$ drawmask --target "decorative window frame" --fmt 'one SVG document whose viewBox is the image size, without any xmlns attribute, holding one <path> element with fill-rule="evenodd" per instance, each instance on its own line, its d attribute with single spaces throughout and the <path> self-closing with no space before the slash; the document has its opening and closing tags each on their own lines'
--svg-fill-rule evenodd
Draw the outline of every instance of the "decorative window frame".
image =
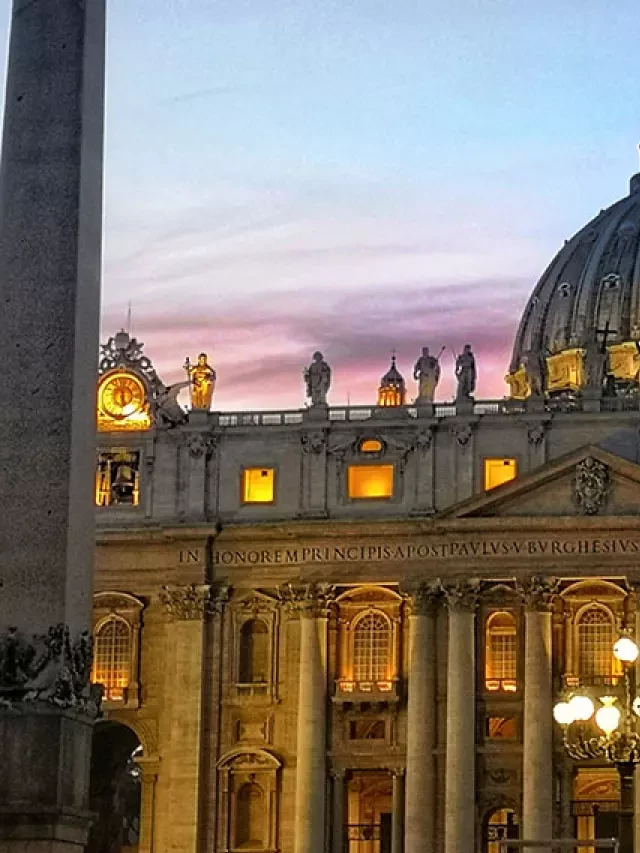
<svg viewBox="0 0 640 853">
<path fill-rule="evenodd" d="M 277 701 L 280 611 L 276 599 L 257 591 L 252 592 L 231 602 L 227 610 L 230 621 L 229 667 L 228 678 L 232 698 L 244 701 L 262 702 L 271 703 Z M 242 627 L 251 620 L 261 620 L 267 627 L 268 658 L 267 669 L 267 678 L 265 682 L 247 683 L 240 682 L 240 646 L 242 638 Z"/>
<path fill-rule="evenodd" d="M 266 837 L 264 846 L 250 848 L 253 853 L 276 853 L 278 846 L 278 798 L 279 790 L 278 779 L 282 764 L 272 753 L 265 749 L 253 747 L 238 747 L 230 752 L 218 762 L 221 802 L 221 811 L 217 843 L 218 853 L 234 853 L 250 849 L 237 846 L 235 837 L 236 823 L 237 795 L 243 785 L 249 783 L 258 784 L 264 792 L 265 820 Z"/>
<path fill-rule="evenodd" d="M 356 437 L 328 447 L 327 452 L 331 459 L 330 468 L 335 474 L 335 502 L 340 507 L 360 507 L 364 504 L 371 505 L 391 505 L 402 504 L 404 497 L 407 465 L 410 457 L 417 447 L 417 438 L 406 435 L 406 441 L 401 441 L 376 431 L 371 432 L 367 431 Z M 393 466 L 393 491 L 391 497 L 369 498 L 353 498 L 349 497 L 348 478 L 348 467 L 374 465 L 376 464 Z M 382 449 L 375 452 L 362 452 L 361 445 L 368 440 L 379 441 Z"/>
<path fill-rule="evenodd" d="M 128 626 L 130 633 L 130 662 L 129 666 L 130 678 L 129 684 L 124 690 L 123 700 L 115 700 L 103 699 L 103 706 L 107 709 L 136 709 L 140 707 L 140 684 L 139 680 L 140 664 L 140 635 L 142 623 L 142 612 L 145 606 L 143 601 L 128 593 L 113 591 L 105 591 L 94 594 L 93 601 L 93 638 L 105 623 L 114 618 L 120 619 Z"/>
<path fill-rule="evenodd" d="M 575 667 L 575 673 L 579 679 L 583 679 L 580 646 L 580 625 L 583 618 L 590 612 L 595 611 L 599 611 L 606 616 L 611 626 L 612 632 L 612 640 L 615 642 L 618 629 L 618 621 L 614 612 L 611 608 L 602 602 L 598 601 L 594 601 L 583 605 L 576 610 L 572 626 Z M 616 681 L 623 675 L 622 665 L 615 657 L 611 647 L 610 656 L 610 674 L 604 678 L 610 678 Z"/>
<path fill-rule="evenodd" d="M 580 618 L 587 610 L 595 605 L 606 611 L 612 621 L 614 636 L 623 630 L 627 616 L 628 603 L 630 596 L 626 589 L 611 581 L 589 578 L 572 583 L 562 591 L 564 631 L 564 677 L 568 686 L 577 687 L 580 682 L 579 642 L 578 629 Z M 612 655 L 612 672 L 615 680 L 621 675 L 621 666 Z M 635 619 L 632 618 L 630 627 L 635 629 Z"/>
<path fill-rule="evenodd" d="M 353 694 L 354 699 L 369 696 L 372 702 L 398 698 L 402 667 L 402 623 L 401 618 L 402 598 L 395 592 L 385 587 L 364 586 L 349 590 L 338 598 L 336 674 L 336 695 L 346 698 Z M 390 626 L 389 677 L 381 687 L 370 682 L 363 691 L 355 681 L 353 669 L 355 632 L 358 622 L 369 613 L 383 616 Z"/>
<path fill-rule="evenodd" d="M 520 636 L 518 616 L 510 607 L 493 607 L 484 613 L 482 622 L 483 630 L 482 644 L 483 652 L 483 662 L 482 677 L 483 691 L 491 695 L 512 695 L 518 692 L 520 671 L 519 660 Z M 497 690 L 490 690 L 487 685 L 491 681 L 499 681 L 497 678 L 489 677 L 488 673 L 491 657 L 490 645 L 489 640 L 492 620 L 501 615 L 507 616 L 512 620 L 515 639 L 515 677 L 504 681 L 514 681 L 514 690 L 507 690 L 500 686 Z"/>
</svg>

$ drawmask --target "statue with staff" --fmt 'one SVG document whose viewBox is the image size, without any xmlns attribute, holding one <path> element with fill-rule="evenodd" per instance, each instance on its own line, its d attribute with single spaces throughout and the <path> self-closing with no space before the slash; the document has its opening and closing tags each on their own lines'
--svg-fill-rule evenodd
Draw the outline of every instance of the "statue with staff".
<svg viewBox="0 0 640 853">
<path fill-rule="evenodd" d="M 439 360 L 445 348 L 443 346 L 437 356 L 430 355 L 429 348 L 425 346 L 422 349 L 422 353 L 414 365 L 413 374 L 413 378 L 418 381 L 418 395 L 416 399 L 416 403 L 432 403 L 434 399 L 436 388 L 440 378 L 441 372 Z"/>
</svg>

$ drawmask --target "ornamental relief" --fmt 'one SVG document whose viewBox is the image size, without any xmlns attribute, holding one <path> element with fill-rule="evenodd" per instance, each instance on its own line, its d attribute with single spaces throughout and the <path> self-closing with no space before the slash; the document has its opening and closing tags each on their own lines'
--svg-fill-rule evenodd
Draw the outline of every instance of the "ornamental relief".
<svg viewBox="0 0 640 853">
<path fill-rule="evenodd" d="M 588 457 L 576 465 L 575 471 L 573 497 L 576 505 L 581 513 L 587 515 L 596 515 L 605 507 L 611 486 L 609 467 L 592 457 Z"/>
</svg>

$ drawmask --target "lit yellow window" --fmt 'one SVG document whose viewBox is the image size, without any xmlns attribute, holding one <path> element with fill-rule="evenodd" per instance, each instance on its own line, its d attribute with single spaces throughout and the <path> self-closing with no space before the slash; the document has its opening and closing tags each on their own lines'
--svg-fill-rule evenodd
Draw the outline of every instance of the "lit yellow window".
<svg viewBox="0 0 640 853">
<path fill-rule="evenodd" d="M 274 501 L 274 469 L 270 468 L 250 468 L 243 471 L 243 485 L 242 490 L 244 503 L 268 503 Z"/>
<path fill-rule="evenodd" d="M 516 692 L 517 643 L 516 622 L 513 614 L 506 612 L 495 612 L 487 619 L 485 641 L 485 686 L 488 691 Z"/>
<path fill-rule="evenodd" d="M 123 619 L 117 616 L 112 616 L 100 626 L 95 635 L 94 658 L 93 664 L 92 681 L 103 685 L 105 699 L 112 701 L 123 701 L 125 697 L 125 691 L 129 684 L 131 663 L 131 630 L 129 624 Z"/>
<path fill-rule="evenodd" d="M 383 449 L 383 446 L 381 441 L 377 439 L 366 439 L 361 442 L 360 447 L 360 451 L 363 453 L 381 453 Z"/>
<path fill-rule="evenodd" d="M 348 493 L 350 498 L 358 499 L 379 498 L 392 498 L 393 491 L 394 465 L 362 465 L 348 467 Z"/>
<path fill-rule="evenodd" d="M 484 460 L 484 487 L 487 491 L 512 480 L 517 476 L 517 463 L 516 459 L 510 458 L 488 458 Z"/>
</svg>

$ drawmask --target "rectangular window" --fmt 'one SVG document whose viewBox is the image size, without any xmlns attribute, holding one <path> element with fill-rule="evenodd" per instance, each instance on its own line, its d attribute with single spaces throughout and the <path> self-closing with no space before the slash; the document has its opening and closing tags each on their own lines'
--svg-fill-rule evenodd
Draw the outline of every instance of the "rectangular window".
<svg viewBox="0 0 640 853">
<path fill-rule="evenodd" d="M 517 475 L 517 461 L 513 458 L 486 458 L 484 461 L 484 489 L 488 491 L 514 479 Z"/>
<path fill-rule="evenodd" d="M 394 465 L 355 465 L 348 468 L 348 494 L 350 499 L 387 499 L 393 497 Z"/>
<path fill-rule="evenodd" d="M 97 458 L 95 493 L 95 502 L 97 507 L 118 506 L 138 506 L 140 498 L 140 452 L 129 450 L 125 448 L 115 448 L 109 451 L 99 451 Z"/>
<path fill-rule="evenodd" d="M 515 739 L 517 736 L 517 730 L 515 718 L 511 717 L 490 716 L 485 719 L 485 733 L 487 737 L 499 739 Z"/>
<path fill-rule="evenodd" d="M 272 503 L 274 500 L 274 488 L 275 472 L 273 468 L 248 468 L 243 471 L 242 492 L 242 498 L 244 503 Z"/>
</svg>

